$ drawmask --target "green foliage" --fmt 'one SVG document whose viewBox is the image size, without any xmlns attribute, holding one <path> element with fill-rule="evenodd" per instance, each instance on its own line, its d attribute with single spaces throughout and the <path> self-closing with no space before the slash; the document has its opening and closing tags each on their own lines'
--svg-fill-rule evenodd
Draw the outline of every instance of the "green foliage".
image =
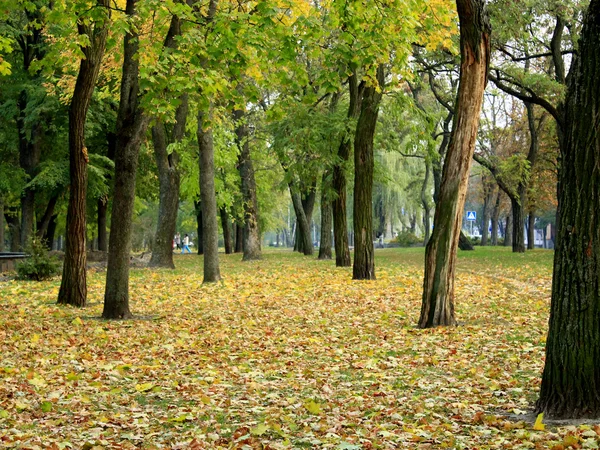
<svg viewBox="0 0 600 450">
<path fill-rule="evenodd" d="M 51 278 L 59 273 L 59 264 L 54 258 L 49 255 L 46 245 L 39 238 L 33 238 L 26 247 L 26 253 L 30 256 L 18 263 L 16 267 L 18 278 L 26 280 L 42 281 Z"/>
<path fill-rule="evenodd" d="M 411 247 L 416 246 L 422 244 L 423 240 L 410 231 L 405 230 L 400 232 L 396 238 L 392 242 L 397 244 L 401 247 Z"/>
</svg>

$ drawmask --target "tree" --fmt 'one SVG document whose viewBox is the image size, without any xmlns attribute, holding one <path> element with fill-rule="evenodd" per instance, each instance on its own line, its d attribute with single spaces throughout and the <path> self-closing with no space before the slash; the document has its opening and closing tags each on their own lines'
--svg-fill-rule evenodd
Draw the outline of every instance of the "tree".
<svg viewBox="0 0 600 450">
<path fill-rule="evenodd" d="M 119 109 L 117 117 L 116 138 L 114 195 L 111 218 L 111 231 L 109 246 L 104 305 L 102 317 L 106 319 L 126 319 L 132 316 L 129 307 L 129 263 L 131 247 L 131 229 L 139 149 L 147 127 L 149 118 L 142 110 L 141 103 L 138 50 L 139 46 L 139 33 L 132 23 L 125 36 L 122 74 Z M 126 0 L 126 15 L 133 21 L 137 18 L 137 4 L 139 0 Z"/>
<path fill-rule="evenodd" d="M 469 172 L 475 145 L 484 90 L 487 82 L 487 74 L 490 56 L 490 28 L 484 0 L 456 0 L 460 26 L 461 70 L 452 139 L 445 159 L 440 190 L 434 218 L 434 230 L 426 248 L 423 296 L 419 327 L 424 328 L 455 324 L 454 309 L 454 277 L 456 257 Z"/>
<path fill-rule="evenodd" d="M 375 279 L 372 219 L 372 199 L 374 160 L 373 151 L 373 142 L 380 104 L 383 94 L 385 79 L 384 67 L 380 64 L 377 70 L 376 81 L 366 87 L 363 94 L 354 142 L 355 181 L 354 186 L 354 207 L 353 212 L 355 239 L 355 246 L 353 270 L 353 279 L 357 280 L 364 279 Z"/>
<path fill-rule="evenodd" d="M 600 98 L 597 81 L 600 76 L 600 0 L 592 0 L 586 13 L 565 105 L 564 140 L 561 150 L 562 161 L 559 178 L 559 204 L 557 244 L 555 254 L 551 306 L 545 361 L 540 394 L 536 409 L 553 417 L 572 419 L 584 417 L 597 418 L 600 414 L 600 296 L 598 289 L 600 281 L 600 229 L 598 222 L 600 211 L 600 198 L 598 194 L 600 183 L 600 124 L 598 117 Z"/>
<path fill-rule="evenodd" d="M 205 119 L 205 115 L 202 106 L 200 106 L 198 117 L 198 125 L 197 134 L 199 149 L 199 167 L 200 191 L 202 207 L 203 228 L 201 237 L 199 234 L 198 239 L 202 239 L 204 252 L 204 283 L 216 282 L 220 280 L 220 276 L 218 250 L 218 232 L 217 209 L 214 174 L 214 149 L 212 125 L 210 122 L 210 116 Z"/>
<path fill-rule="evenodd" d="M 89 38 L 89 44 L 81 47 L 83 55 L 69 110 L 70 193 L 67 216 L 67 238 L 62 278 L 57 303 L 82 307 L 86 305 L 87 299 L 86 256 L 86 197 L 88 176 L 87 167 L 89 159 L 85 141 L 85 123 L 88 109 L 98 76 L 108 34 L 109 22 L 109 0 L 97 0 L 98 8 L 91 11 L 92 17 L 79 16 L 77 26 L 79 36 Z"/>
</svg>

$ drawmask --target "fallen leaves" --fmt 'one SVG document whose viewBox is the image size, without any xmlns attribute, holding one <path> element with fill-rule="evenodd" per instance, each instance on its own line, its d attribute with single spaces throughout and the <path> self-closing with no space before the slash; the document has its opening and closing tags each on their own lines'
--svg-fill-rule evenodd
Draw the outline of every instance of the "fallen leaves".
<svg viewBox="0 0 600 450">
<path fill-rule="evenodd" d="M 403 448 L 537 448 L 590 446 L 599 440 L 593 428 L 542 430 L 507 416 L 530 410 L 538 392 L 547 320 L 551 268 L 550 253 L 534 252 L 527 272 L 502 248 L 486 254 L 478 249 L 477 258 L 462 260 L 456 285 L 459 328 L 420 330 L 414 328 L 421 303 L 422 249 L 377 251 L 378 281 L 352 283 L 348 269 L 335 269 L 331 262 L 318 261 L 285 252 L 268 253 L 262 262 L 241 263 L 236 255 L 222 257 L 224 284 L 202 285 L 201 258 L 177 258 L 177 271 L 133 270 L 131 284 L 132 309 L 145 318 L 122 322 L 99 321 L 104 280 L 103 272 L 89 274 L 90 309 L 80 310 L 55 306 L 59 280 L 37 283 L 11 281 L 0 284 L 0 447 L 20 446 L 30 448 L 269 448 L 382 449 Z"/>
</svg>

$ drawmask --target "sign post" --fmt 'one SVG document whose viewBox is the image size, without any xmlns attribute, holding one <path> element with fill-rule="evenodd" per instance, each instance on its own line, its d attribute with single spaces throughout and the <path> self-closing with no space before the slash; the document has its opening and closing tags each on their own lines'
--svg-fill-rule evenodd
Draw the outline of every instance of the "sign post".
<svg viewBox="0 0 600 450">
<path fill-rule="evenodd" d="M 476 220 L 476 211 L 467 211 L 466 214 L 467 222 L 468 220 L 471 224 L 471 237 L 473 234 L 473 224 Z"/>
</svg>

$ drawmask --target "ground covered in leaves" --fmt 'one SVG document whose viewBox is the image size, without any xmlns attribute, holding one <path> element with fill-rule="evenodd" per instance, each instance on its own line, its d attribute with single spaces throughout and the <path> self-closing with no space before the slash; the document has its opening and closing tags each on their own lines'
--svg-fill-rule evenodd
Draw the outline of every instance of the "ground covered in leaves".
<svg viewBox="0 0 600 450">
<path fill-rule="evenodd" d="M 193 449 L 246 448 L 388 449 L 403 448 L 597 448 L 600 440 L 593 425 L 557 428 L 520 420 L 520 415 L 531 411 L 539 386 L 550 297 L 552 252 L 540 250 L 517 256 L 502 247 L 460 254 L 456 286 L 459 327 L 430 330 L 415 329 L 420 307 L 423 249 L 388 249 L 376 251 L 377 281 L 351 282 L 351 269 L 336 269 L 333 264 L 282 251 L 269 251 L 261 262 L 241 263 L 239 255 L 221 256 L 223 284 L 202 286 L 201 258 L 195 255 L 176 256 L 177 271 L 140 269 L 132 270 L 131 306 L 138 319 L 115 323 L 100 320 L 105 272 L 92 270 L 89 279 L 90 307 L 82 310 L 55 305 L 60 279 L 39 283 L 8 280 L 0 283 L 0 448 L 189 448 Z"/>
</svg>

